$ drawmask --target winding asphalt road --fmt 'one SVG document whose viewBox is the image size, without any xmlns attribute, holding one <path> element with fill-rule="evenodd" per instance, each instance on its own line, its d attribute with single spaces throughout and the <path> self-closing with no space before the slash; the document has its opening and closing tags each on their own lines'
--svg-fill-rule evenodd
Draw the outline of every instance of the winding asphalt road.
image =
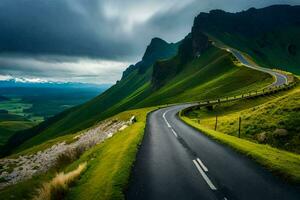
<svg viewBox="0 0 300 200">
<path fill-rule="evenodd" d="M 274 71 L 271 69 L 261 67 L 253 63 L 251 63 L 244 57 L 242 53 L 241 53 L 237 50 L 230 48 L 226 48 L 226 50 L 230 52 L 245 66 L 251 68 L 255 70 L 261 71 L 269 74 L 275 78 L 275 81 L 268 87 L 280 86 L 288 83 L 288 77 L 284 74 L 282 74 L 278 72 Z"/>
<path fill-rule="evenodd" d="M 182 122 L 176 115 L 178 111 L 192 105 L 180 105 L 157 110 L 149 115 L 144 138 L 133 170 L 130 184 L 126 195 L 126 199 L 133 200 L 160 200 L 164 199 L 189 200 L 195 199 L 200 200 L 218 199 L 229 200 L 233 199 L 260 200 L 300 200 L 300 192 L 295 188 L 285 183 L 280 179 L 274 176 L 262 167 L 246 157 L 223 145 L 209 138 Z"/>
</svg>

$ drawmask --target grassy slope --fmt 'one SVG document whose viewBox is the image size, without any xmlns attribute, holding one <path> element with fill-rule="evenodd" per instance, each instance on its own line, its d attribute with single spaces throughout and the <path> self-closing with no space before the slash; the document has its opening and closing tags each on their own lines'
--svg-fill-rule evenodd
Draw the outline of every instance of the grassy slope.
<svg viewBox="0 0 300 200">
<path fill-rule="evenodd" d="M 271 83 L 273 79 L 269 75 L 243 67 L 236 66 L 233 62 L 230 54 L 226 52 L 218 50 L 215 48 L 211 48 L 199 58 L 195 59 L 184 67 L 183 71 L 172 79 L 163 87 L 145 100 L 137 104 L 143 106 L 161 104 L 183 102 L 196 101 L 210 98 L 214 98 L 227 95 L 240 94 L 240 92 L 252 90 L 259 87 L 264 87 Z"/>
<path fill-rule="evenodd" d="M 198 123 L 186 117 L 181 118 L 188 124 L 200 130 L 200 131 L 217 140 L 228 145 L 252 158 L 272 171 L 279 174 L 283 176 L 287 179 L 293 182 L 298 182 L 299 184 L 300 178 L 300 155 L 291 153 L 286 151 L 276 149 L 269 146 L 255 143 L 216 131 L 210 129 L 198 124 Z"/>
<path fill-rule="evenodd" d="M 215 115 L 218 114 L 218 131 L 232 135 L 236 135 L 238 128 L 238 117 L 241 116 L 242 120 L 241 133 L 241 137 L 249 139 L 253 141 L 259 141 L 283 149 L 300 153 L 300 133 L 299 135 L 300 127 L 300 115 L 299 111 L 300 107 L 300 88 L 299 86 L 290 91 L 269 97 L 265 97 L 254 100 L 247 100 L 236 103 L 230 103 L 219 106 L 213 111 L 209 111 L 204 108 L 189 114 L 191 118 L 201 118 L 201 124 L 206 127 L 213 129 L 215 125 Z M 285 129 L 287 132 L 283 135 L 277 132 L 276 129 Z M 262 141 L 261 137 L 258 137 L 263 134 L 265 139 Z"/>
<path fill-rule="evenodd" d="M 143 135 L 147 113 L 155 109 L 156 108 L 146 108 L 144 109 L 132 110 L 124 112 L 112 117 L 114 119 L 125 120 L 129 120 L 131 116 L 135 115 L 137 118 L 137 122 L 124 130 L 117 133 L 113 137 L 94 147 L 83 154 L 80 159 L 73 163 L 69 166 L 51 170 L 45 174 L 38 175 L 29 180 L 17 184 L 0 191 L 0 195 L 2 199 L 30 199 L 36 193 L 38 188 L 44 183 L 52 179 L 55 175 L 57 170 L 71 171 L 77 167 L 79 162 L 88 161 L 88 168 L 78 183 L 71 191 L 69 195 L 74 199 L 98 198 L 97 195 L 103 196 L 106 199 L 115 199 L 122 196 L 122 191 L 125 187 L 128 180 L 131 167 L 134 161 L 138 146 L 140 143 Z M 54 143 L 64 141 L 70 142 L 74 135 L 68 135 L 46 142 L 40 146 L 34 147 L 23 153 L 32 153 L 48 147 Z"/>
<path fill-rule="evenodd" d="M 212 47 L 199 58 L 186 65 L 183 70 L 172 79 L 163 87 L 155 92 L 152 88 L 150 82 L 152 67 L 143 75 L 138 75 L 136 70 L 124 80 L 117 84 L 111 89 L 98 97 L 80 107 L 38 135 L 27 141 L 16 150 L 17 153 L 27 148 L 44 142 L 50 139 L 66 134 L 73 133 L 86 127 L 90 126 L 95 122 L 128 109 L 146 107 L 169 103 L 193 101 L 208 98 L 227 95 L 228 93 L 233 94 L 259 87 L 263 87 L 269 84 L 272 80 L 271 76 L 260 72 L 254 71 L 244 67 L 239 67 L 233 64 L 231 54 Z M 103 113 L 98 111 L 103 109 Z"/>
</svg>

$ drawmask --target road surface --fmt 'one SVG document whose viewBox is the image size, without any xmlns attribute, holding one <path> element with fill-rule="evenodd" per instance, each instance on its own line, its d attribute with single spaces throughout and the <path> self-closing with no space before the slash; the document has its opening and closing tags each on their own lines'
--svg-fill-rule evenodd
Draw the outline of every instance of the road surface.
<svg viewBox="0 0 300 200">
<path fill-rule="evenodd" d="M 126 199 L 133 200 L 173 200 L 171 199 L 181 200 L 185 199 L 190 200 L 196 199 L 201 200 L 220 199 L 227 200 L 237 199 L 248 200 L 266 200 L 270 199 L 275 200 L 300 200 L 300 195 L 299 191 L 285 183 L 265 169 L 248 158 L 223 145 L 222 145 L 200 133 L 182 122 L 176 115 L 178 111 L 192 105 L 181 105 L 157 110 L 149 115 L 144 138 L 137 156 L 129 187 L 126 193 Z"/>
<path fill-rule="evenodd" d="M 282 74 L 278 72 L 272 70 L 272 69 L 260 67 L 257 65 L 253 63 L 248 62 L 248 60 L 238 51 L 234 49 L 230 48 L 226 48 L 226 50 L 232 53 L 244 66 L 260 71 L 267 73 L 271 75 L 275 78 L 275 81 L 269 86 L 271 87 L 276 86 L 280 86 L 288 83 L 288 77 L 284 74 Z"/>
</svg>

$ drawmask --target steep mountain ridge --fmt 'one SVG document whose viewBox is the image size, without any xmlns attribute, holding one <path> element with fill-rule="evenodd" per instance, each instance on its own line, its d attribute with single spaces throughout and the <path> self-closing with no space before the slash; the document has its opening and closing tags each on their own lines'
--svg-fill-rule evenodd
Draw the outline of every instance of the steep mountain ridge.
<svg viewBox="0 0 300 200">
<path fill-rule="evenodd" d="M 234 13 L 230 13 L 220 10 L 213 10 L 208 13 L 200 13 L 195 19 L 193 29 L 196 32 L 203 32 L 212 38 L 220 41 L 234 48 L 238 49 L 247 53 L 259 63 L 266 67 L 278 68 L 295 73 L 300 74 L 300 57 L 299 53 L 300 45 L 300 19 L 299 15 L 300 11 L 300 6 L 278 5 L 268 7 L 259 9 L 252 8 L 246 11 Z"/>
<path fill-rule="evenodd" d="M 172 58 L 167 60 L 158 61 L 154 64 L 153 68 L 152 83 L 153 88 L 160 88 L 165 84 L 173 77 L 177 74 L 181 72 L 186 64 L 190 61 L 196 58 L 201 56 L 205 51 L 211 47 L 211 43 L 206 35 L 201 32 L 202 31 L 198 32 L 192 29 L 192 32 L 185 37 L 181 42 L 178 48 L 178 54 Z"/>
</svg>

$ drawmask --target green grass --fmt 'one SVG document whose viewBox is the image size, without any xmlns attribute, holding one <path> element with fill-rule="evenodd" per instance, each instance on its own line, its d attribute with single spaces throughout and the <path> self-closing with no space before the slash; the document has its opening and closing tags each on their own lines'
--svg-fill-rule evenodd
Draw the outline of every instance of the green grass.
<svg viewBox="0 0 300 200">
<path fill-rule="evenodd" d="M 242 139 L 216 131 L 199 124 L 191 119 L 185 116 L 181 116 L 182 120 L 191 126 L 194 127 L 203 133 L 221 142 L 250 157 L 267 168 L 273 172 L 282 176 L 287 180 L 296 183 L 300 183 L 300 155 L 285 151 L 270 147 L 269 145 L 258 144 L 247 140 Z"/>
<path fill-rule="evenodd" d="M 230 135 L 237 135 L 238 129 L 238 119 L 240 116 L 242 120 L 241 127 L 241 137 L 245 138 L 252 141 L 269 144 L 277 148 L 300 153 L 300 117 L 299 113 L 300 105 L 300 87 L 298 86 L 292 90 L 274 95 L 262 97 L 257 99 L 241 100 L 241 101 L 218 105 L 213 111 L 209 110 L 203 107 L 199 110 L 195 110 L 189 113 L 188 116 L 195 119 L 200 119 L 200 124 L 208 128 L 214 129 L 215 123 L 215 115 L 218 115 L 218 125 L 217 130 Z M 285 134 L 278 134 L 281 132 Z"/>
<path fill-rule="evenodd" d="M 34 177 L 28 180 L 10 186 L 2 190 L 0 190 L 0 195 L 1 199 L 7 200 L 12 199 L 10 200 L 31 199 L 37 192 L 37 188 L 41 187 L 42 184 L 52 179 L 54 176 L 56 172 L 55 170 L 51 170 L 46 173 L 38 176 L 34 176 Z"/>
</svg>

